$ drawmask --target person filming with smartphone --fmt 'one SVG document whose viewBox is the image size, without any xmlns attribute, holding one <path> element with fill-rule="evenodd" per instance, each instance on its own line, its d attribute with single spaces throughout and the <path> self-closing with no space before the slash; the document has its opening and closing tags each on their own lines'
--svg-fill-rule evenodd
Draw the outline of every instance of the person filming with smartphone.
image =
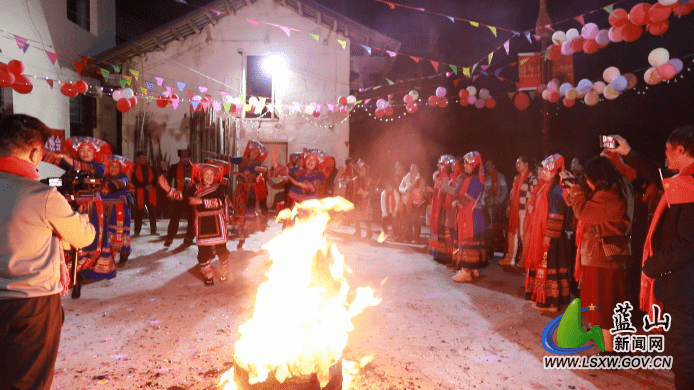
<svg viewBox="0 0 694 390">
<path fill-rule="evenodd" d="M 44 152 L 43 146 L 53 132 L 37 119 L 26 115 L 10 115 L 0 120 L 0 218 L 3 222 L 0 228 L 0 388 L 23 390 L 49 390 L 51 386 L 63 319 L 60 294 L 67 294 L 70 277 L 64 260 L 61 240 L 77 248 L 91 244 L 96 233 L 87 216 L 73 210 L 63 195 L 54 188 L 40 183 L 36 167 L 42 160 Z"/>
</svg>

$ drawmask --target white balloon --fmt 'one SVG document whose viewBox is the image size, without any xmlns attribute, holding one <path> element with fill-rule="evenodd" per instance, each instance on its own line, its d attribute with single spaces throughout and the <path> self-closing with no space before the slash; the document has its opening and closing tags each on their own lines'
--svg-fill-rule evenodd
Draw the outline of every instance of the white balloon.
<svg viewBox="0 0 694 390">
<path fill-rule="evenodd" d="M 566 37 L 567 41 L 572 41 L 580 37 L 580 32 L 575 28 L 570 28 L 566 33 Z"/>
<path fill-rule="evenodd" d="M 567 38 L 566 34 L 562 31 L 555 31 L 552 36 L 552 40 L 555 45 L 561 45 L 565 42 Z"/>
<path fill-rule="evenodd" d="M 470 96 L 473 96 L 477 94 L 477 89 L 473 86 L 468 86 L 467 88 L 467 92 L 468 90 Z"/>
<path fill-rule="evenodd" d="M 350 104 L 355 104 L 357 100 L 357 98 L 353 95 L 349 95 L 347 98 L 347 103 Z"/>
<path fill-rule="evenodd" d="M 134 91 L 130 88 L 125 88 L 124 90 L 123 88 L 122 94 L 123 98 L 129 99 L 133 97 L 134 95 Z"/>
<path fill-rule="evenodd" d="M 121 100 L 119 99 L 123 98 L 122 93 L 123 92 L 122 89 L 117 89 L 112 92 L 112 98 L 116 101 Z"/>
<path fill-rule="evenodd" d="M 659 3 L 664 6 L 669 6 L 673 5 L 679 1 L 677 0 L 658 0 Z"/>
<path fill-rule="evenodd" d="M 487 99 L 491 97 L 490 93 L 487 89 L 483 88 L 479 90 L 479 98 L 482 99 Z"/>
<path fill-rule="evenodd" d="M 664 48 L 656 48 L 650 52 L 648 57 L 648 61 L 653 67 L 657 68 L 665 64 L 670 60 L 670 56 L 668 50 Z"/>
<path fill-rule="evenodd" d="M 258 98 L 254 96 L 253 96 L 249 98 L 249 104 L 253 106 L 256 106 L 259 102 Z"/>
</svg>

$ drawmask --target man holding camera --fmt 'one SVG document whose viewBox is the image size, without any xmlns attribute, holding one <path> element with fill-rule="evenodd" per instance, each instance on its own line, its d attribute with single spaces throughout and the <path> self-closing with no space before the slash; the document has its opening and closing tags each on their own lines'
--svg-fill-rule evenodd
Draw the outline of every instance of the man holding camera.
<svg viewBox="0 0 694 390">
<path fill-rule="evenodd" d="M 643 258 L 640 299 L 641 309 L 647 312 L 650 318 L 649 322 L 660 321 L 662 318 L 654 318 L 653 305 L 658 304 L 662 308 L 661 317 L 663 312 L 671 316 L 670 328 L 665 333 L 665 353 L 674 357 L 672 370 L 675 375 L 675 389 L 694 389 L 694 339 L 692 335 L 694 331 L 694 127 L 690 125 L 675 129 L 668 138 L 665 151 L 667 168 L 678 173 L 674 178 L 662 180 L 656 165 L 632 149 L 624 138 L 617 135 L 612 136 L 616 142 L 613 149 L 622 155 L 625 163 L 635 169 L 638 174 L 646 180 L 658 186 L 664 193 L 652 218 L 643 252 Z"/>
<path fill-rule="evenodd" d="M 0 387 L 25 390 L 48 390 L 51 386 L 63 319 L 60 295 L 68 293 L 69 275 L 64 261 L 61 239 L 73 246 L 79 248 L 90 244 L 95 238 L 95 229 L 89 222 L 87 216 L 78 214 L 57 190 L 38 182 L 39 176 L 36 168 L 42 159 L 44 151 L 43 146 L 51 134 L 51 130 L 36 118 L 24 115 L 9 115 L 0 122 L 0 220 L 4 221 L 0 228 Z"/>
</svg>

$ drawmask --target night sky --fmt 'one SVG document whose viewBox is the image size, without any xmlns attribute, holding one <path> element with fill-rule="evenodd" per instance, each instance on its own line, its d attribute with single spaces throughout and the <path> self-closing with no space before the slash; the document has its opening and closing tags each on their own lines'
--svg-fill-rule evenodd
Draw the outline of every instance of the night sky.
<svg viewBox="0 0 694 390">
<path fill-rule="evenodd" d="M 689 70 L 694 66 L 694 13 L 681 17 L 670 16 L 670 29 L 662 36 L 654 36 L 645 31 L 638 41 L 614 43 L 594 54 L 574 53 L 575 81 L 585 78 L 595 81 L 601 80 L 603 69 L 616 65 L 623 73 L 632 72 L 638 77 L 638 85 L 612 101 L 601 101 L 597 106 L 589 107 L 578 102 L 573 108 L 566 108 L 560 103 L 551 105 L 551 152 L 563 153 L 569 162 L 572 157 L 588 158 L 599 153 L 598 138 L 600 134 L 620 133 L 635 148 L 662 162 L 665 139 L 674 128 L 694 122 L 694 71 Z M 446 109 L 421 106 L 416 114 L 397 119 L 405 107 L 396 106 L 393 122 L 380 122 L 360 108 L 354 110 L 351 120 L 350 148 L 353 156 L 365 158 L 376 169 L 375 176 L 385 175 L 394 158 L 421 163 L 425 172 L 432 171 L 439 154 L 461 154 L 478 149 L 485 159 L 495 159 L 501 171 L 511 177 L 515 174 L 514 163 L 517 155 L 526 154 L 541 160 L 541 98 L 537 97 L 525 111 L 517 111 L 507 93 L 515 91 L 517 66 L 504 68 L 500 75 L 511 82 L 483 76 L 472 83 L 478 89 L 487 88 L 498 102 L 495 109 L 463 108 L 453 101 Z M 399 7 L 392 10 L 385 4 L 373 0 L 316 1 L 395 39 L 404 31 L 415 29 L 436 29 L 442 38 L 439 44 L 440 54 L 402 53 L 469 67 L 507 40 L 513 34 L 499 29 L 497 38 L 485 27 L 476 28 L 460 21 L 452 23 L 446 18 Z M 429 11 L 523 32 L 534 28 L 540 0 L 490 0 L 471 2 L 448 0 L 402 0 L 395 3 L 424 8 Z M 395 103 L 401 103 L 403 94 L 417 85 L 423 102 L 441 85 L 447 88 L 449 98 L 457 98 L 457 92 L 471 82 L 464 78 L 455 89 L 451 79 L 444 76 L 428 79 L 435 71 L 427 60 L 417 64 L 405 55 L 399 55 L 387 77 L 392 81 L 422 78 L 414 83 L 398 83 L 389 87 L 384 79 L 379 95 L 372 92 L 357 94 L 358 98 L 378 98 L 394 92 Z M 139 2 L 117 0 L 117 8 L 156 26 L 195 9 L 171 0 L 154 0 Z M 647 58 L 650 51 L 659 47 L 667 48 L 672 58 L 682 58 L 686 67 L 676 81 L 647 87 L 642 76 L 649 66 Z M 566 21 L 553 27 L 565 31 L 582 25 L 572 18 L 606 6 L 614 1 L 548 0 L 548 9 L 553 22 Z M 523 36 L 511 39 L 509 57 L 502 48 L 495 52 L 490 71 L 518 60 L 517 53 L 540 51 L 540 42 L 530 44 Z M 585 15 L 585 23 L 594 22 L 601 28 L 609 28 L 607 12 L 601 10 Z M 614 5 L 628 11 L 640 1 L 627 0 Z M 202 5 L 210 2 L 189 0 L 189 4 Z"/>
</svg>

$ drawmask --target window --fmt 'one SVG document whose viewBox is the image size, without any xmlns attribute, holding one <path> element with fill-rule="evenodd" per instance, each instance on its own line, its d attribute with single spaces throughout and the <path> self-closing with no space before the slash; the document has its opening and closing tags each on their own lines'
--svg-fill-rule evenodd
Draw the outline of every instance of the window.
<svg viewBox="0 0 694 390">
<path fill-rule="evenodd" d="M 267 114 L 267 104 L 272 102 L 272 75 L 264 70 L 262 64 L 264 57 L 260 56 L 247 56 L 247 63 L 246 96 L 246 105 L 251 97 L 266 98 L 266 106 L 261 110 L 256 110 L 244 113 L 246 118 L 253 118 L 260 117 L 267 118 L 271 117 Z"/>
<path fill-rule="evenodd" d="M 70 99 L 70 136 L 93 136 L 93 130 L 95 126 L 96 114 L 96 103 L 95 98 L 80 94 L 76 97 Z"/>
<path fill-rule="evenodd" d="M 84 29 L 90 32 L 90 0 L 67 0 L 67 15 L 68 19 Z"/>
</svg>

